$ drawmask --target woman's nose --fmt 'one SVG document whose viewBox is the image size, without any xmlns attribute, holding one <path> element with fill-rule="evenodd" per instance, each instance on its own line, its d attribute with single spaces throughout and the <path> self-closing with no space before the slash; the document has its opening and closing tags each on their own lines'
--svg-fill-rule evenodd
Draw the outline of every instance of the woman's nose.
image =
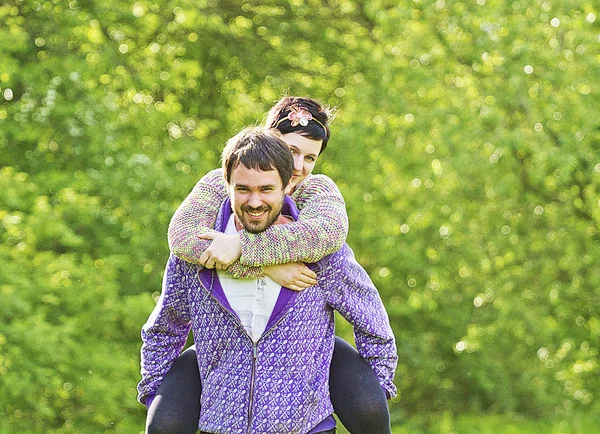
<svg viewBox="0 0 600 434">
<path fill-rule="evenodd" d="M 294 170 L 297 171 L 302 171 L 303 167 L 303 157 L 300 155 L 295 155 L 294 158 Z"/>
</svg>

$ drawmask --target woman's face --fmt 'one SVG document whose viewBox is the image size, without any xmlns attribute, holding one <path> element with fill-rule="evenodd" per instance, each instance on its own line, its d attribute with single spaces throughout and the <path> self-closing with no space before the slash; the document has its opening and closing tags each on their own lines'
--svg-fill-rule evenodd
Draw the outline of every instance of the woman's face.
<svg viewBox="0 0 600 434">
<path fill-rule="evenodd" d="M 294 160 L 294 168 L 292 177 L 290 183 L 292 190 L 306 178 L 313 170 L 322 146 L 322 140 L 314 140 L 303 136 L 297 133 L 288 133 L 281 136 L 292 152 Z"/>
</svg>

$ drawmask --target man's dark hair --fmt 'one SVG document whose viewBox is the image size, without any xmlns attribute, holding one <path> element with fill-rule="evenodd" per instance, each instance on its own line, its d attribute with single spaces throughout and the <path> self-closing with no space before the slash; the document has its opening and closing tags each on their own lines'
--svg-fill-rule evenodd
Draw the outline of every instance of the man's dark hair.
<svg viewBox="0 0 600 434">
<path fill-rule="evenodd" d="M 279 132 L 276 130 L 259 127 L 247 127 L 230 139 L 228 141 L 223 151 L 221 156 L 225 179 L 229 184 L 231 177 L 232 171 L 241 164 L 247 168 L 264 171 L 277 170 L 281 179 L 284 189 L 288 184 L 292 175 L 294 164 L 292 154 L 285 142 L 281 138 Z"/>
</svg>

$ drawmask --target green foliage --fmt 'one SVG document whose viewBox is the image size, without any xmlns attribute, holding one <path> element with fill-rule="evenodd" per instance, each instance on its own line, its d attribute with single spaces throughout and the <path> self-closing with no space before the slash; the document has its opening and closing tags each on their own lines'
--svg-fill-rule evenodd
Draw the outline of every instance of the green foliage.
<svg viewBox="0 0 600 434">
<path fill-rule="evenodd" d="M 331 144 L 320 159 L 319 170 L 335 179 L 346 198 L 351 224 L 349 243 L 381 291 L 396 333 L 400 360 L 396 379 L 402 397 L 391 403 L 395 421 L 418 415 L 483 412 L 543 417 L 562 411 L 598 409 L 599 379 L 600 289 L 600 128 L 598 6 L 588 1 L 376 1 L 156 1 L 120 2 L 7 0 L 0 5 L 0 254 L 0 432 L 138 432 L 143 429 L 144 408 L 135 402 L 135 386 L 139 378 L 139 330 L 153 306 L 167 254 L 166 229 L 173 211 L 200 176 L 218 164 L 222 143 L 244 125 L 259 122 L 271 104 L 284 94 L 313 96 L 338 108 Z M 349 338 L 348 327 L 340 323 L 340 333 Z"/>
<path fill-rule="evenodd" d="M 533 418 L 529 415 L 517 414 L 462 414 L 454 416 L 449 412 L 438 414 L 421 414 L 402 421 L 392 422 L 392 433 L 397 434 L 451 434 L 455 433 L 468 434 L 585 434 L 597 431 L 600 415 L 596 413 L 586 414 L 575 412 L 561 412 L 542 418 Z M 343 434 L 349 434 L 345 428 L 338 423 L 338 433 Z"/>
</svg>

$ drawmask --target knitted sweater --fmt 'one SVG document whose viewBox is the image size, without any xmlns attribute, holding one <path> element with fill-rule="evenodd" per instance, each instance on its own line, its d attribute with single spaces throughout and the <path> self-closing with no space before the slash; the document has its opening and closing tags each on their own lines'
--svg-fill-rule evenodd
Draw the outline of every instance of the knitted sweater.
<svg viewBox="0 0 600 434">
<path fill-rule="evenodd" d="M 348 230 L 348 219 L 346 213 L 344 200 L 336 184 L 325 175 L 310 175 L 295 190 L 291 197 L 300 211 L 298 222 L 282 225 L 275 225 L 260 233 L 250 233 L 246 231 L 240 231 L 242 253 L 240 258 L 226 272 L 237 278 L 251 278 L 261 276 L 264 266 L 295 262 L 315 262 L 339 249 L 345 241 Z M 204 176 L 195 186 L 191 192 L 175 212 L 169 225 L 168 236 L 169 247 L 174 255 L 188 262 L 197 264 L 201 255 L 210 244 L 212 240 L 202 240 L 197 236 L 206 232 L 214 232 L 214 227 L 220 205 L 227 196 L 227 188 L 222 169 L 215 169 Z"/>
</svg>

